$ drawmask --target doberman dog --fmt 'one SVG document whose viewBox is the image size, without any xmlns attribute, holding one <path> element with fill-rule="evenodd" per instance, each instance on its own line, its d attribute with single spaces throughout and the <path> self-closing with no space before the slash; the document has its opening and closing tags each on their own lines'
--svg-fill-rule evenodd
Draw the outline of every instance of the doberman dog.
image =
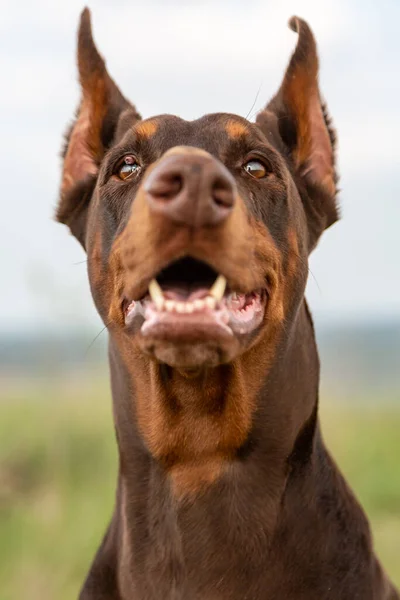
<svg viewBox="0 0 400 600">
<path fill-rule="evenodd" d="M 318 59 L 314 37 L 306 22 L 294 16 L 289 23 L 299 38 L 278 92 L 253 122 L 231 114 L 211 114 L 190 122 L 168 114 L 142 120 L 135 107 L 125 98 L 109 75 L 93 41 L 89 10 L 83 10 L 78 37 L 78 64 L 82 96 L 75 120 L 66 138 L 57 220 L 66 224 L 87 252 L 89 277 L 94 302 L 109 333 L 109 356 L 119 464 L 115 512 L 80 595 L 81 600 L 396 600 L 400 598 L 374 555 L 367 519 L 324 446 L 318 419 L 319 363 L 312 320 L 304 298 L 309 256 L 324 230 L 338 219 L 334 132 L 318 88 Z"/>
</svg>

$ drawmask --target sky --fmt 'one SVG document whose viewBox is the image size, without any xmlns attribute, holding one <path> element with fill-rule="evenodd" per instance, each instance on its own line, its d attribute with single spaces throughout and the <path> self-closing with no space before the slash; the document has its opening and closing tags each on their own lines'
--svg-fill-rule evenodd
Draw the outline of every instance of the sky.
<svg viewBox="0 0 400 600">
<path fill-rule="evenodd" d="M 251 119 L 277 90 L 297 37 L 286 25 L 293 13 L 308 20 L 317 38 L 321 66 L 320 86 L 338 132 L 341 220 L 325 233 L 311 258 L 307 296 L 316 318 L 330 322 L 384 320 L 400 317 L 400 155 L 398 141 L 400 134 L 400 38 L 398 31 L 400 4 L 397 0 L 370 1 L 346 0 L 246 1 L 228 0 L 195 2 L 96 0 L 90 2 L 95 40 L 113 78 L 144 117 L 168 112 L 190 120 L 211 112 L 230 112 L 244 116 L 251 110 Z M 85 254 L 66 228 L 53 221 L 60 177 L 62 136 L 72 118 L 79 99 L 75 58 L 76 32 L 82 1 L 55 2 L 50 0 L 18 1 L 1 0 L 0 51 L 2 58 L 2 92 L 0 96 L 0 156 L 2 191 L 0 198 L 0 267 L 1 271 L 0 332 L 92 328 L 101 325 L 91 302 L 86 273 Z"/>
</svg>

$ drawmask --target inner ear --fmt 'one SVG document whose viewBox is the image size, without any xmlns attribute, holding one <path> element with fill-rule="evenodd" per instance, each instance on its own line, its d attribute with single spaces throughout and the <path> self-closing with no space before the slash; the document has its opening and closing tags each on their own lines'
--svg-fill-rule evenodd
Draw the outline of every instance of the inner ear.
<svg viewBox="0 0 400 600">
<path fill-rule="evenodd" d="M 65 150 L 63 156 L 63 168 L 59 203 L 56 214 L 57 220 L 68 225 L 73 233 L 84 247 L 87 210 L 94 189 L 99 168 L 105 154 L 112 144 L 121 125 L 121 120 L 125 122 L 129 119 L 132 124 L 141 118 L 134 106 L 127 101 L 108 73 L 105 64 L 94 43 L 89 10 L 85 9 L 82 14 L 78 34 L 78 50 L 77 54 L 79 77 L 81 89 L 81 99 L 76 118 L 67 136 Z"/>
<path fill-rule="evenodd" d="M 84 249 L 86 248 L 85 239 L 87 219 L 89 206 L 97 180 L 97 173 L 94 175 L 88 175 L 67 189 L 61 197 L 56 214 L 56 219 L 60 222 L 68 225 L 72 233 L 80 243 Z"/>
<path fill-rule="evenodd" d="M 93 151 L 95 147 L 95 139 L 90 140 L 91 136 L 90 108 L 88 104 L 83 101 L 77 113 L 77 117 L 66 138 L 66 142 L 64 154 L 63 171 L 61 187 L 61 196 L 65 197 L 70 191 L 74 187 L 80 182 L 84 181 L 88 177 L 95 178 L 98 171 L 98 158 L 99 150 Z"/>
<path fill-rule="evenodd" d="M 302 182 L 308 193 L 307 201 L 312 214 L 307 215 L 314 220 L 310 227 L 314 233 L 310 241 L 311 250 L 323 230 L 338 219 L 335 196 L 337 191 L 337 179 L 334 156 L 335 138 L 326 109 L 321 100 L 318 82 L 319 65 L 315 40 L 308 23 L 294 16 L 289 22 L 290 28 L 298 33 L 298 42 L 288 66 L 279 90 L 266 107 L 257 117 L 257 123 L 268 135 L 272 129 L 270 126 L 273 119 L 285 152 L 290 158 L 295 174 Z"/>
</svg>

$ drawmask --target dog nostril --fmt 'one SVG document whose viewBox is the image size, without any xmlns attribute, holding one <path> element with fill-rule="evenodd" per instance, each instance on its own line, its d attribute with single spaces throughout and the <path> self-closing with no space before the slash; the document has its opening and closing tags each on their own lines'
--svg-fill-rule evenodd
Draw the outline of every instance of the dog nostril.
<svg viewBox="0 0 400 600">
<path fill-rule="evenodd" d="M 166 173 L 152 181 L 147 191 L 153 197 L 158 200 L 169 200 L 176 197 L 182 189 L 183 185 L 183 179 L 181 175 L 174 173 Z"/>
<path fill-rule="evenodd" d="M 232 186 L 230 182 L 219 176 L 214 182 L 212 186 L 211 193 L 212 199 L 214 203 L 218 206 L 226 208 L 232 208 L 234 201 L 234 196 Z"/>
<path fill-rule="evenodd" d="M 170 221 L 197 228 L 216 226 L 226 219 L 233 209 L 236 199 L 236 184 L 234 178 L 223 164 L 211 157 L 192 155 L 172 155 L 166 158 L 150 172 L 144 186 L 146 201 L 152 213 L 161 215 Z"/>
</svg>

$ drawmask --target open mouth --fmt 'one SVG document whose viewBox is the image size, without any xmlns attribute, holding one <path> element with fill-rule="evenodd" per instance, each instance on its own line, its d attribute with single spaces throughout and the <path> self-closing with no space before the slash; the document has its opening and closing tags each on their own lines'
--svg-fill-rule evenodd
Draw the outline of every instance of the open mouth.
<svg viewBox="0 0 400 600">
<path fill-rule="evenodd" d="M 125 301 L 124 306 L 125 325 L 129 326 L 138 320 L 142 321 L 141 334 L 148 336 L 152 335 L 170 338 L 176 336 L 194 338 L 201 336 L 247 334 L 257 329 L 263 320 L 267 298 L 266 290 L 255 290 L 248 294 L 239 293 L 229 288 L 227 279 L 207 264 L 189 257 L 185 257 L 174 262 L 162 271 L 150 281 L 147 294 L 139 301 Z"/>
</svg>

